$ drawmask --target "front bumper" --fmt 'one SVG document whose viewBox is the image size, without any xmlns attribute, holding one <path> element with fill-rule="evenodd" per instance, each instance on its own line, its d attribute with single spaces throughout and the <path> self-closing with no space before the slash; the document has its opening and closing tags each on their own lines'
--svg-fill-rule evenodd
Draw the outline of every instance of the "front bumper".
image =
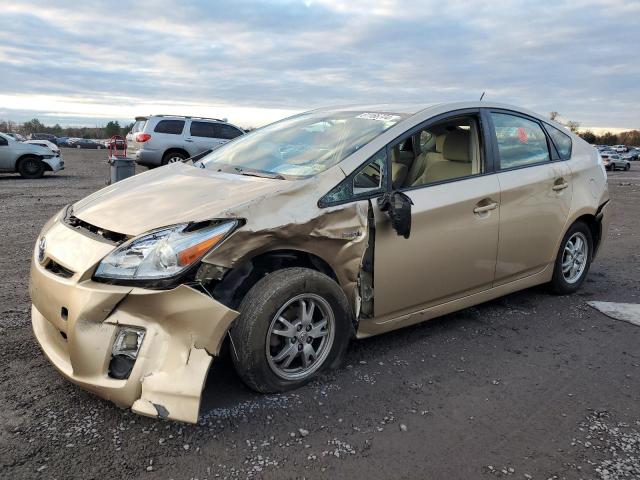
<svg viewBox="0 0 640 480">
<path fill-rule="evenodd" d="M 50 167 L 52 172 L 56 172 L 60 171 L 64 169 L 64 161 L 63 161 L 61 156 L 58 155 L 51 158 L 44 158 L 42 159 L 44 163 L 46 163 Z"/>
<path fill-rule="evenodd" d="M 72 382 L 123 407 L 131 407 L 134 412 L 151 416 L 158 416 L 189 422 L 197 421 L 202 388 L 213 356 L 217 354 L 228 329 L 237 313 L 198 291 L 183 285 L 171 290 L 152 290 L 103 284 L 90 280 L 98 261 L 112 249 L 113 245 L 95 240 L 57 221 L 45 234 L 47 247 L 44 262 L 32 259 L 30 289 L 32 301 L 32 322 L 35 335 L 45 354 L 58 370 Z M 121 381 L 108 376 L 113 341 L 120 326 L 131 326 L 146 329 L 146 334 L 129 378 Z M 65 268 L 67 278 L 59 274 L 59 270 L 49 268 L 51 261 Z"/>
</svg>

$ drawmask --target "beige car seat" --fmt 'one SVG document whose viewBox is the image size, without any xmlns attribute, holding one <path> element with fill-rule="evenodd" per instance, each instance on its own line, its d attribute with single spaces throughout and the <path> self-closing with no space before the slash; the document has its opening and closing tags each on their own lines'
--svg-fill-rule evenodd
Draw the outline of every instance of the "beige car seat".
<svg viewBox="0 0 640 480">
<path fill-rule="evenodd" d="M 446 135 L 443 134 L 436 137 L 435 146 L 435 151 L 429 151 L 421 153 L 412 164 L 406 179 L 405 185 L 412 185 L 416 184 L 418 179 L 424 175 L 424 173 L 428 166 L 436 162 L 443 160 L 442 154 L 443 146 Z"/>
<path fill-rule="evenodd" d="M 456 129 L 447 134 L 444 141 L 442 154 L 443 159 L 435 162 L 428 165 L 423 175 L 414 184 L 422 184 L 460 177 L 468 176 L 472 174 L 472 161 L 470 155 L 470 130 Z"/>
</svg>

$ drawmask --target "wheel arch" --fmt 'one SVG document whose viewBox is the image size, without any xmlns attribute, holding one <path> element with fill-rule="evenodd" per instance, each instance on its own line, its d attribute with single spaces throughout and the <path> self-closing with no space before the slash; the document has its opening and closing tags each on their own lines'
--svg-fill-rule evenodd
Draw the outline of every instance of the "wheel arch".
<svg viewBox="0 0 640 480">
<path fill-rule="evenodd" d="M 211 292 L 214 298 L 230 308 L 236 309 L 246 294 L 260 279 L 269 274 L 282 269 L 294 267 L 302 267 L 317 271 L 330 277 L 342 288 L 338 275 L 328 262 L 312 252 L 299 249 L 284 248 L 262 252 L 246 257 L 233 268 L 226 272 L 222 279 L 216 283 Z"/>
<path fill-rule="evenodd" d="M 587 225 L 591 233 L 593 244 L 593 256 L 595 257 L 602 242 L 602 223 L 600 218 L 599 220 L 599 214 L 607 202 L 605 202 L 598 208 L 596 212 L 582 212 L 574 217 L 569 223 L 568 221 L 560 240 L 562 240 L 571 226 L 578 222 L 582 222 Z"/>
<path fill-rule="evenodd" d="M 161 161 L 163 161 L 166 156 L 172 153 L 177 153 L 184 154 L 189 159 L 190 155 L 184 148 L 178 147 L 171 147 L 167 149 L 166 149 L 162 155 Z"/>
<path fill-rule="evenodd" d="M 24 161 L 26 159 L 31 158 L 35 158 L 40 160 L 45 166 L 45 171 L 47 171 L 48 166 L 51 171 L 51 167 L 46 164 L 47 163 L 42 161 L 42 157 L 36 154 L 32 153 L 27 153 L 20 155 L 16 160 L 14 165 L 14 169 L 17 173 L 20 162 Z"/>
</svg>

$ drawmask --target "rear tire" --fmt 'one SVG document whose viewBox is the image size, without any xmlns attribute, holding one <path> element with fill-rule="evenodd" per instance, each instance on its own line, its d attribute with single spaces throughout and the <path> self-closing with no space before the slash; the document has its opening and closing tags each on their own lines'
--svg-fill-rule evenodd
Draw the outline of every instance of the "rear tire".
<svg viewBox="0 0 640 480">
<path fill-rule="evenodd" d="M 170 163 L 175 163 L 183 160 L 189 157 L 186 156 L 186 155 L 180 152 L 168 152 L 163 156 L 162 160 L 161 165 L 166 165 Z"/>
<path fill-rule="evenodd" d="M 625 166 L 625 171 L 629 171 L 630 169 L 630 165 L 628 162 Z"/>
<path fill-rule="evenodd" d="M 237 373 L 248 387 L 261 393 L 285 391 L 303 385 L 328 368 L 335 368 L 342 362 L 350 339 L 354 334 L 351 309 L 344 293 L 337 283 L 325 274 L 306 268 L 287 268 L 267 275 L 255 284 L 242 300 L 239 310 L 240 314 L 230 329 L 232 359 Z"/>
<path fill-rule="evenodd" d="M 567 231 L 562 241 L 556 258 L 553 275 L 550 285 L 552 291 L 557 294 L 562 295 L 573 293 L 579 289 L 586 277 L 590 267 L 593 256 L 593 241 L 591 231 L 587 225 L 581 221 L 577 221 Z"/>
<path fill-rule="evenodd" d="M 39 158 L 32 156 L 28 156 L 20 159 L 17 166 L 17 171 L 23 178 L 28 179 L 37 179 L 41 178 L 44 174 L 46 168 L 43 162 Z"/>
</svg>

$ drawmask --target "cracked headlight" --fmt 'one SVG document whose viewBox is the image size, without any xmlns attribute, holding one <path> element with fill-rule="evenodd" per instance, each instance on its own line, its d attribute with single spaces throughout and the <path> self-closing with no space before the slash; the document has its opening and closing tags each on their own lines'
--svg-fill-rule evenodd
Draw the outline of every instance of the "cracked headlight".
<svg viewBox="0 0 640 480">
<path fill-rule="evenodd" d="M 120 246 L 104 258 L 97 267 L 94 277 L 101 279 L 120 280 L 159 280 L 173 277 L 182 273 L 198 261 L 208 252 L 221 242 L 237 225 L 236 220 L 205 226 L 197 229 L 190 223 L 172 226 L 155 230 L 132 239 Z"/>
</svg>

